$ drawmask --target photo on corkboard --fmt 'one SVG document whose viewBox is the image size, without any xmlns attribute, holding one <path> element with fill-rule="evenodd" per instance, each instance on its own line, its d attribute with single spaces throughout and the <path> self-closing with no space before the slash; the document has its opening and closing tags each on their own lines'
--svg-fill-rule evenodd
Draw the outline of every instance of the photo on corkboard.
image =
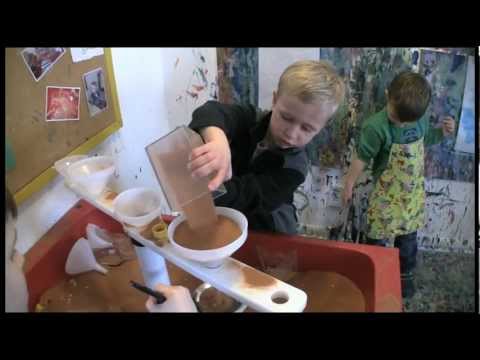
<svg viewBox="0 0 480 360">
<path fill-rule="evenodd" d="M 103 111 L 107 110 L 107 104 L 105 82 L 105 78 L 104 73 L 102 68 L 98 68 L 87 73 L 83 75 L 87 103 L 90 115 L 92 117 Z"/>
<path fill-rule="evenodd" d="M 20 53 L 28 69 L 34 78 L 37 82 L 42 79 L 45 75 L 62 56 L 65 52 L 65 48 L 26 48 Z"/>
<path fill-rule="evenodd" d="M 46 90 L 46 121 L 56 121 L 79 120 L 80 88 L 76 87 L 62 87 L 48 86 Z"/>
</svg>

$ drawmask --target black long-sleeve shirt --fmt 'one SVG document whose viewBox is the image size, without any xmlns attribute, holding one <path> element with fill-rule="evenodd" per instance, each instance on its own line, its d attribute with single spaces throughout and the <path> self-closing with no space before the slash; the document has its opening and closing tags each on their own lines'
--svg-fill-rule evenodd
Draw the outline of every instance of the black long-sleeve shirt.
<svg viewBox="0 0 480 360">
<path fill-rule="evenodd" d="M 250 105 L 228 105 L 213 101 L 209 101 L 193 112 L 192 119 L 189 127 L 198 132 L 208 126 L 215 126 L 221 128 L 225 133 L 230 144 L 232 168 L 232 178 L 224 183 L 228 193 L 214 200 L 217 206 L 227 206 L 238 210 L 245 214 L 249 222 L 249 228 L 260 230 L 275 231 L 287 233 L 296 233 L 297 219 L 293 202 L 293 195 L 298 186 L 304 182 L 307 172 L 307 157 L 303 148 L 281 149 L 277 147 L 271 147 L 262 151 L 257 150 L 259 145 L 266 136 L 271 118 L 271 112 L 262 111 Z"/>
</svg>

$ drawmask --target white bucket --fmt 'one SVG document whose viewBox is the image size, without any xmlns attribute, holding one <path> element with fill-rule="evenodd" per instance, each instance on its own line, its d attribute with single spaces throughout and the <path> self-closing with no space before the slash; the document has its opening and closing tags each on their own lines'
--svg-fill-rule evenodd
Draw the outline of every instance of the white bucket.
<svg viewBox="0 0 480 360">
<path fill-rule="evenodd" d="M 141 227 L 148 224 L 161 214 L 161 197 L 160 193 L 154 190 L 146 188 L 132 188 L 121 193 L 113 200 L 113 208 L 115 213 L 121 221 L 129 225 L 137 227 Z"/>
</svg>

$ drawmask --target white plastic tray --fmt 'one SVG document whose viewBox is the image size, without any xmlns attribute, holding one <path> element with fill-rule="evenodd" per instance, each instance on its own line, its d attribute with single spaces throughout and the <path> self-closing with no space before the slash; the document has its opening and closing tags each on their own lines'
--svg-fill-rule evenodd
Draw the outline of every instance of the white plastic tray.
<svg viewBox="0 0 480 360">
<path fill-rule="evenodd" d="M 130 228 L 124 227 L 124 231 L 138 242 L 159 254 L 180 268 L 205 282 L 210 284 L 222 292 L 253 309 L 260 312 L 302 312 L 306 306 L 307 296 L 305 292 L 275 278 L 274 284 L 268 287 L 252 287 L 245 283 L 242 269 L 248 267 L 252 271 L 258 272 L 273 279 L 270 275 L 261 272 L 241 262 L 229 257 L 221 267 L 214 269 L 209 269 L 198 263 L 186 259 L 177 254 L 174 249 L 170 244 L 160 247 L 151 241 L 141 236 L 136 228 Z M 86 192 L 83 188 L 74 184 L 66 182 L 66 185 L 79 196 L 100 210 L 119 221 L 115 215 L 111 204 L 101 201 L 102 194 L 95 196 Z M 288 301 L 282 304 L 278 304 L 272 301 L 272 298 L 279 296 L 284 298 L 287 297 Z"/>
</svg>

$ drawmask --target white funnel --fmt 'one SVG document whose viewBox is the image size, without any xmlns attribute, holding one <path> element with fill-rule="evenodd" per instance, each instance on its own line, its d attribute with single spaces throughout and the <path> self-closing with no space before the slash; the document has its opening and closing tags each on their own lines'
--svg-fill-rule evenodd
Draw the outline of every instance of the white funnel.
<svg viewBox="0 0 480 360">
<path fill-rule="evenodd" d="M 215 207 L 217 215 L 222 215 L 227 217 L 234 221 L 239 227 L 241 231 L 241 235 L 232 242 L 225 246 L 220 248 L 208 250 L 195 250 L 184 247 L 176 243 L 174 237 L 176 227 L 186 220 L 185 214 L 183 214 L 175 218 L 168 227 L 168 236 L 170 243 L 177 253 L 187 259 L 199 262 L 209 268 L 216 268 L 221 266 L 225 260 L 229 257 L 243 245 L 247 238 L 248 220 L 242 213 L 234 209 L 223 207 Z"/>
<path fill-rule="evenodd" d="M 96 196 L 102 193 L 113 176 L 115 169 L 113 158 L 108 156 L 96 156 L 77 161 L 66 168 L 67 178 L 70 183 L 78 184 L 91 194 Z"/>
<path fill-rule="evenodd" d="M 65 269 L 66 273 L 72 275 L 92 271 L 92 270 L 97 271 L 103 274 L 107 274 L 107 270 L 97 263 L 93 252 L 88 242 L 85 238 L 80 238 L 74 245 L 70 252 L 66 262 Z"/>
<path fill-rule="evenodd" d="M 92 249 L 100 249 L 109 248 L 113 247 L 113 243 L 106 240 L 110 239 L 107 231 L 94 224 L 88 224 L 86 228 L 86 232 L 88 241 Z"/>
</svg>

